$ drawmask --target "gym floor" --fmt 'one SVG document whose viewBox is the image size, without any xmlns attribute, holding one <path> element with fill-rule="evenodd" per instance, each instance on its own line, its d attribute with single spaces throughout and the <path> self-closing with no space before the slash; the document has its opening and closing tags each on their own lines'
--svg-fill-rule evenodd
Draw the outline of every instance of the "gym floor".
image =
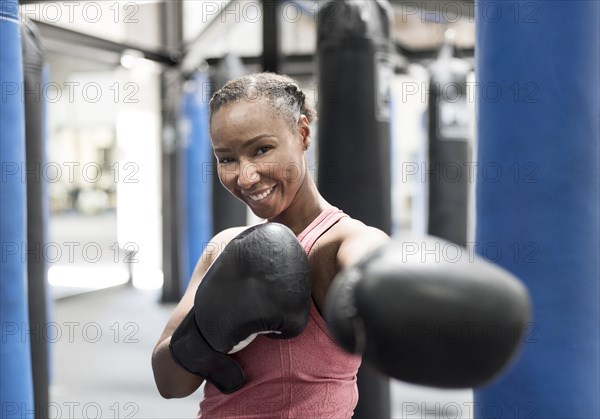
<svg viewBox="0 0 600 419">
<path fill-rule="evenodd" d="M 158 291 L 138 289 L 124 285 L 73 297 L 65 298 L 55 301 L 55 324 L 62 329 L 62 337 L 50 348 L 54 366 L 61 366 L 52 370 L 51 406 L 62 409 L 62 414 L 50 417 L 152 418 L 192 418 L 197 412 L 202 393 L 199 389 L 194 395 L 185 399 L 164 400 L 155 388 L 150 361 L 152 349 L 174 306 L 158 304 Z M 68 414 L 70 405 L 73 410 Z"/>
<path fill-rule="evenodd" d="M 159 290 L 141 290 L 125 285 L 56 300 L 51 325 L 45 332 L 51 342 L 52 376 L 50 417 L 145 418 L 192 418 L 197 412 L 203 389 L 184 399 L 164 400 L 158 393 L 154 384 L 150 362 L 151 351 L 174 306 L 170 304 L 159 304 Z M 423 387 L 413 386 L 394 381 L 392 385 L 392 410 L 394 418 L 421 418 L 425 417 L 470 418 L 472 398 L 471 391 L 444 391 Z"/>
</svg>

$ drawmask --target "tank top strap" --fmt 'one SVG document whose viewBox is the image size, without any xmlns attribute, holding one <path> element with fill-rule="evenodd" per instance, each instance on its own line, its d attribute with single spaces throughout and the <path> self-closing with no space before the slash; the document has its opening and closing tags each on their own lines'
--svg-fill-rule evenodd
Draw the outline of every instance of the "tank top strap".
<svg viewBox="0 0 600 419">
<path fill-rule="evenodd" d="M 308 255 L 316 242 L 319 238 L 342 218 L 349 216 L 341 210 L 335 207 L 331 207 L 326 209 L 297 236 L 300 243 L 303 247 L 307 255 Z M 310 316 L 314 319 L 317 326 L 333 341 L 333 337 L 329 333 L 326 323 L 316 306 L 311 298 Z"/>
<path fill-rule="evenodd" d="M 312 248 L 319 237 L 327 231 L 342 218 L 348 216 L 343 211 L 335 207 L 331 207 L 326 209 L 301 232 L 297 237 L 298 240 L 303 247 L 306 253 L 309 254 Z"/>
</svg>

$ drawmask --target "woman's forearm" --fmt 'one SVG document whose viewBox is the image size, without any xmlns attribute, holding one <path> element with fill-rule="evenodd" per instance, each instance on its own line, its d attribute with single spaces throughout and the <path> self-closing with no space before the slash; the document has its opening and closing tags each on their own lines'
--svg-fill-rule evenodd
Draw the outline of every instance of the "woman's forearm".
<svg viewBox="0 0 600 419">
<path fill-rule="evenodd" d="M 168 399 L 185 397 L 193 393 L 201 385 L 204 380 L 202 377 L 192 374 L 185 370 L 174 361 L 169 350 L 170 336 L 157 345 L 152 355 L 152 365 L 155 381 L 158 389 L 161 396 Z"/>
</svg>

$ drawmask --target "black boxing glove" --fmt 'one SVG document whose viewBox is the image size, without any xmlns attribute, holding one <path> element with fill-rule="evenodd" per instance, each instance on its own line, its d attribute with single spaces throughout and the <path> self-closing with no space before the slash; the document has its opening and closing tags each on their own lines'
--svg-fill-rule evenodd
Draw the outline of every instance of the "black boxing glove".
<svg viewBox="0 0 600 419">
<path fill-rule="evenodd" d="M 310 307 L 310 272 L 306 253 L 291 230 L 282 224 L 274 223 L 265 223 L 245 230 L 229 242 L 207 271 L 199 285 L 192 310 L 173 335 L 170 346 L 173 358 L 188 371 L 201 375 L 214 384 L 222 393 L 230 393 L 243 386 L 243 372 L 237 363 L 226 354 L 241 350 L 259 333 L 268 333 L 268 337 L 291 338 L 299 335 L 307 324 Z"/>
<path fill-rule="evenodd" d="M 466 249 L 431 236 L 392 240 L 341 273 L 335 278 L 326 300 L 325 315 L 331 332 L 340 346 L 352 353 L 362 353 L 365 361 L 387 375 L 411 383 L 446 388 L 461 388 L 478 387 L 490 381 L 504 368 L 516 352 L 526 325 L 530 318 L 530 300 L 525 287 L 510 273 L 476 256 L 468 254 Z M 454 245 L 456 252 L 440 251 Z M 463 252 L 459 258 L 453 258 L 457 252 Z M 440 249 L 436 254 L 431 249 Z"/>
<path fill-rule="evenodd" d="M 225 353 L 229 352 L 241 342 L 246 341 L 257 333 L 269 333 L 268 337 L 281 338 L 291 338 L 299 335 L 307 324 L 310 307 L 310 273 L 307 255 L 291 230 L 280 223 L 265 223 L 247 229 L 234 238 L 210 267 L 200 285 L 196 294 L 194 307 L 196 315 L 196 323 L 209 344 L 218 351 Z"/>
</svg>

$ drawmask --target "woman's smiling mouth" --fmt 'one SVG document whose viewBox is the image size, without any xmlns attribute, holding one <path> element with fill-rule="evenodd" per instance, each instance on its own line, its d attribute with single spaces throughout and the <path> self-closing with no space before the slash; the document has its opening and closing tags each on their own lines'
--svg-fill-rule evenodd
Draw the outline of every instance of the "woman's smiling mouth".
<svg viewBox="0 0 600 419">
<path fill-rule="evenodd" d="M 273 186 L 267 190 L 266 191 L 259 194 L 249 194 L 245 195 L 248 196 L 252 201 L 256 202 L 264 200 L 267 197 L 271 194 L 275 187 L 276 186 Z"/>
</svg>

